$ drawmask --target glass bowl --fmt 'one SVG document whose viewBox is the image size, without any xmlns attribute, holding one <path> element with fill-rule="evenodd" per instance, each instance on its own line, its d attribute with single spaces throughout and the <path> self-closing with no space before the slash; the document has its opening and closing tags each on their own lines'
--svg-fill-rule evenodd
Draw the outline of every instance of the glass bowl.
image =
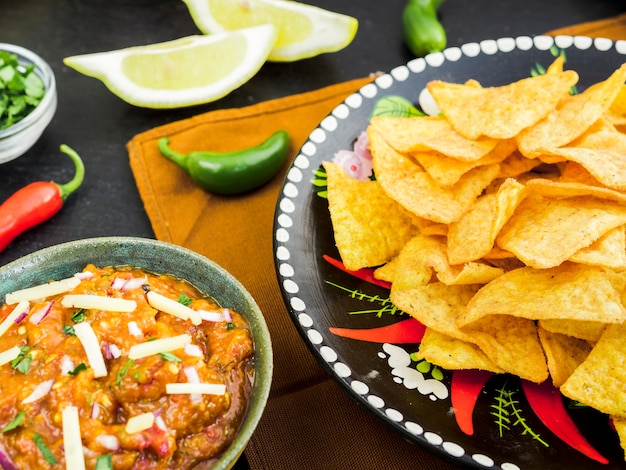
<svg viewBox="0 0 626 470">
<path fill-rule="evenodd" d="M 35 73 L 42 79 L 46 91 L 42 100 L 33 111 L 21 120 L 9 127 L 0 131 L 0 164 L 14 159 L 22 155 L 34 145 L 50 122 L 55 114 L 57 106 L 57 94 L 55 77 L 53 71 L 47 62 L 33 52 L 20 46 L 0 42 L 0 50 L 15 54 L 20 65 L 27 66 L 33 63 Z"/>
</svg>

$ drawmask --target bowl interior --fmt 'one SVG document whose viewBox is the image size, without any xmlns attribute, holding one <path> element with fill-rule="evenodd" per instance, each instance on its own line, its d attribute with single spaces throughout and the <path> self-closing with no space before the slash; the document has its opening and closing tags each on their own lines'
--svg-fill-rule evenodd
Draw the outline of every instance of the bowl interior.
<svg viewBox="0 0 626 470">
<path fill-rule="evenodd" d="M 5 295 L 14 290 L 68 277 L 81 270 L 90 262 L 98 266 L 130 265 L 158 273 L 175 275 L 193 284 L 204 293 L 213 297 L 222 305 L 231 307 L 246 317 L 250 325 L 255 346 L 255 378 L 246 416 L 233 443 L 211 469 L 228 469 L 234 464 L 245 448 L 261 416 L 269 394 L 273 365 L 271 340 L 263 315 L 253 298 L 233 276 L 215 263 L 196 253 L 178 246 L 154 240 L 130 237 L 107 237 L 79 240 L 45 248 L 10 263 L 0 268 L 0 300 L 4 301 Z"/>
</svg>

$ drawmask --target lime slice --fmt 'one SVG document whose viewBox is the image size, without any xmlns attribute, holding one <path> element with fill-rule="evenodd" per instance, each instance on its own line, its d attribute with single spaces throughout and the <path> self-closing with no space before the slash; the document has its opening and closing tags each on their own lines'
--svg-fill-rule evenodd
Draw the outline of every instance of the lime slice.
<svg viewBox="0 0 626 470">
<path fill-rule="evenodd" d="M 278 39 L 268 59 L 269 61 L 286 62 L 298 60 L 329 52 L 333 52 L 343 49 L 351 43 L 357 32 L 358 22 L 355 18 L 294 1 L 282 0 L 183 0 L 187 5 L 191 15 L 198 28 L 205 34 L 211 34 L 239 29 L 262 24 L 272 24 L 278 29 Z"/>
<path fill-rule="evenodd" d="M 255 75 L 265 62 L 276 40 L 277 32 L 272 25 L 268 24 L 214 35 L 194 35 L 166 42 L 111 51 L 67 57 L 63 60 L 64 64 L 86 75 L 99 79 L 116 95 L 132 105 L 149 108 L 174 108 L 194 105 L 214 101 L 226 95 L 246 82 Z"/>
</svg>

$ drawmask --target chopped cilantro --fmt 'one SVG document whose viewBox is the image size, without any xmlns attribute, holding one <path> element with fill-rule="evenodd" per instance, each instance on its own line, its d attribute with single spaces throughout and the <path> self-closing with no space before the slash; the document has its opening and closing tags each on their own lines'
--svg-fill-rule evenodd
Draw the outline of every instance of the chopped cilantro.
<svg viewBox="0 0 626 470">
<path fill-rule="evenodd" d="M 7 128 L 21 120 L 33 111 L 43 98 L 45 94 L 45 87 L 43 82 L 39 76 L 34 72 L 34 65 L 23 66 L 19 64 L 18 60 L 16 55 L 5 51 L 0 51 L 0 130 Z"/>
<path fill-rule="evenodd" d="M 14 359 L 10 363 L 13 369 L 25 374 L 29 371 L 32 358 L 30 354 L 26 355 L 31 348 L 28 346 L 21 346 L 19 355 Z"/>
<path fill-rule="evenodd" d="M 232 322 L 228 322 L 226 325 L 226 329 L 229 330 L 233 330 L 231 329 L 235 328 L 235 324 Z"/>
<path fill-rule="evenodd" d="M 102 455 L 97 458 L 94 470 L 113 470 L 112 457 L 110 454 L 104 454 L 106 455 Z"/>
<path fill-rule="evenodd" d="M 65 325 L 62 327 L 62 331 L 65 335 L 70 336 L 76 336 L 76 334 L 74 330 L 74 327 L 70 325 Z"/>
<path fill-rule="evenodd" d="M 39 434 L 35 433 L 33 436 L 33 440 L 42 454 L 46 461 L 51 465 L 55 465 L 57 462 L 57 460 L 52 453 L 45 443 L 43 439 Z"/>
<path fill-rule="evenodd" d="M 182 304 L 183 305 L 188 306 L 192 303 L 192 299 L 187 296 L 183 293 L 180 293 L 178 300 L 178 302 Z"/>
<path fill-rule="evenodd" d="M 117 374 L 116 383 L 116 385 L 120 385 L 123 377 L 128 371 L 131 366 L 133 365 L 134 361 L 133 359 L 129 359 L 120 369 Z"/>
<path fill-rule="evenodd" d="M 173 362 L 182 362 L 182 359 L 170 352 L 161 352 L 157 353 L 166 361 Z"/>
<path fill-rule="evenodd" d="M 80 372 L 88 369 L 87 368 L 86 363 L 82 362 L 72 370 L 67 372 L 70 375 L 76 375 Z"/>
<path fill-rule="evenodd" d="M 85 320 L 84 308 L 83 310 L 82 308 L 72 313 L 71 320 L 75 323 L 79 323 Z"/>
<path fill-rule="evenodd" d="M 2 430 L 1 432 L 4 433 L 12 430 L 20 426 L 23 422 L 25 415 L 25 411 L 21 410 Z"/>
</svg>

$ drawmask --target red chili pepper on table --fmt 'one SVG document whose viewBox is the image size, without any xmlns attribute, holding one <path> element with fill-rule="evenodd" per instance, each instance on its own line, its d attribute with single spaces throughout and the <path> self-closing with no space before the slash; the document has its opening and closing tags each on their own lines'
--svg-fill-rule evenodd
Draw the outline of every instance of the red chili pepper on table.
<svg viewBox="0 0 626 470">
<path fill-rule="evenodd" d="M 20 189 L 11 195 L 0 207 L 0 251 L 4 250 L 16 237 L 31 228 L 49 219 L 61 209 L 65 200 L 82 184 L 84 177 L 84 165 L 78 154 L 68 146 L 64 144 L 60 146 L 60 150 L 71 158 L 75 166 L 75 175 L 70 181 L 64 184 L 58 184 L 52 181 L 47 182 L 43 181 L 34 182 Z"/>
</svg>

